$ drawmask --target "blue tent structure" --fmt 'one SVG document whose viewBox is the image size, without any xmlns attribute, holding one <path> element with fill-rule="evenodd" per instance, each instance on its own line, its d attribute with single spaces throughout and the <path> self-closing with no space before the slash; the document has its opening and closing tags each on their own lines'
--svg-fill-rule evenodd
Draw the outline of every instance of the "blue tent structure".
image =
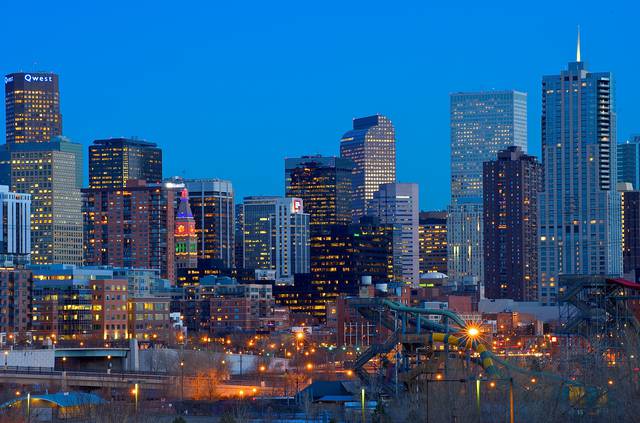
<svg viewBox="0 0 640 423">
<path fill-rule="evenodd" d="M 106 403 L 101 397 L 95 394 L 82 392 L 57 392 L 59 393 L 35 395 L 25 395 L 4 403 L 0 405 L 0 410 L 16 407 L 27 407 L 27 409 L 46 408 L 56 409 L 58 416 L 63 418 L 80 413 L 84 410 Z"/>
</svg>

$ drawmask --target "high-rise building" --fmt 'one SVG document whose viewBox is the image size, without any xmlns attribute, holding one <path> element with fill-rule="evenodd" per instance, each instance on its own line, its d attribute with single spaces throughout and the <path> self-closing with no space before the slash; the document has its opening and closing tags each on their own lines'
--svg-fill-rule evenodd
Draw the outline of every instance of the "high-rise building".
<svg viewBox="0 0 640 423">
<path fill-rule="evenodd" d="M 483 277 L 482 202 L 482 194 L 483 162 L 496 159 L 497 152 L 511 146 L 517 146 L 527 152 L 527 94 L 515 91 L 491 91 L 487 92 L 455 93 L 450 95 L 451 147 L 451 205 L 448 211 L 449 218 L 447 235 L 448 261 L 448 275 L 454 282 L 471 279 L 479 280 Z"/>
<path fill-rule="evenodd" d="M 197 268 L 197 238 L 194 218 L 189 203 L 189 196 L 187 188 L 183 188 L 180 195 L 179 203 L 175 221 L 175 229 L 174 233 L 175 241 L 175 262 L 176 268 Z"/>
<path fill-rule="evenodd" d="M 393 252 L 393 225 L 382 225 L 377 217 L 365 216 L 360 218 L 358 223 L 354 223 L 349 227 L 350 241 L 350 245 L 352 256 L 353 279 L 356 281 L 361 281 L 363 277 L 370 277 L 372 283 L 386 283 L 394 279 L 393 271 L 394 267 Z"/>
<path fill-rule="evenodd" d="M 302 199 L 296 198 L 268 197 L 255 197 L 245 197 L 243 204 L 243 237 L 244 241 L 243 254 L 243 269 L 275 269 L 277 279 L 283 279 L 292 278 L 294 274 L 309 273 L 310 266 L 309 249 L 309 215 L 304 212 Z"/>
<path fill-rule="evenodd" d="M 54 136 L 62 135 L 62 118 L 60 107 L 58 76 L 52 73 L 13 73 L 5 76 L 6 141 L 8 145 L 27 143 L 48 143 Z"/>
<path fill-rule="evenodd" d="M 10 192 L 9 187 L 0 185 L 0 263 L 22 264 L 27 264 L 30 262 L 31 247 L 31 196 L 28 194 Z"/>
<path fill-rule="evenodd" d="M 630 278 L 636 282 L 640 281 L 640 191 L 627 189 L 626 188 L 621 192 L 622 228 L 623 262 L 623 272 L 626 278 Z"/>
<path fill-rule="evenodd" d="M 485 162 L 483 183 L 484 209 L 484 274 L 485 296 L 490 299 L 507 298 L 519 301 L 538 301 L 538 233 L 538 196 L 542 182 L 542 167 L 535 157 L 525 155 L 519 147 L 513 146 L 499 153 L 496 160 Z"/>
<path fill-rule="evenodd" d="M 312 235 L 317 227 L 336 224 L 347 225 L 352 221 L 351 203 L 352 195 L 352 173 L 354 166 L 352 160 L 336 157 L 304 156 L 300 158 L 286 158 L 285 163 L 285 187 L 286 197 L 299 198 L 303 200 L 306 213 L 309 215 Z"/>
<path fill-rule="evenodd" d="M 588 71 L 584 62 L 579 59 L 579 47 L 577 61 L 568 63 L 568 68 L 559 74 L 542 77 L 542 148 L 544 171 L 544 185 L 540 200 L 540 299 L 546 304 L 556 303 L 559 294 L 558 276 L 562 274 L 591 275 L 618 275 L 622 272 L 621 242 L 620 196 L 616 189 L 617 173 L 616 162 L 616 121 L 612 74 L 608 72 L 593 73 Z"/>
<path fill-rule="evenodd" d="M 352 208 L 355 221 L 366 214 L 367 205 L 381 184 L 396 182 L 396 159 L 395 130 L 391 121 L 383 115 L 374 115 L 365 117 L 353 119 L 353 129 L 347 132 L 342 136 L 340 144 L 340 154 L 342 158 L 350 159 L 355 165 L 353 172 L 353 191 Z"/>
<path fill-rule="evenodd" d="M 235 266 L 238 270 L 243 268 L 244 246 L 244 207 L 242 203 L 235 205 L 235 255 L 236 259 L 235 262 Z"/>
<path fill-rule="evenodd" d="M 124 188 L 128 179 L 135 179 L 144 180 L 148 183 L 160 183 L 162 179 L 162 150 L 154 143 L 136 139 L 122 138 L 113 138 L 101 140 L 95 140 L 89 148 L 89 188 Z"/>
<path fill-rule="evenodd" d="M 419 240 L 418 236 L 419 218 L 419 202 L 418 185 L 411 183 L 391 183 L 380 185 L 379 190 L 374 193 L 368 208 L 370 214 L 378 218 L 381 225 L 391 226 L 393 235 L 393 275 L 395 281 L 407 283 L 418 286 L 419 280 Z"/>
<path fill-rule="evenodd" d="M 70 142 L 63 138 L 57 138 L 50 142 L 44 142 L 7 145 L 2 154 L 9 162 L 9 176 L 5 175 L 3 179 L 10 181 L 11 191 L 25 193 L 31 195 L 31 261 L 36 264 L 82 264 L 82 246 L 81 179 L 81 145 Z"/>
<path fill-rule="evenodd" d="M 174 281 L 175 277 L 174 250 L 174 191 L 161 184 L 146 185 L 145 181 L 129 180 L 126 188 L 96 189 L 83 189 L 83 204 L 85 248 L 84 253 L 85 263 L 91 265 L 109 265 L 118 267 L 155 268 L 160 269 L 162 277 Z"/>
<path fill-rule="evenodd" d="M 447 274 L 447 211 L 427 211 L 419 213 L 419 263 L 420 273 L 437 272 Z"/>
<path fill-rule="evenodd" d="M 195 221 L 198 240 L 198 260 L 216 261 L 226 268 L 233 268 L 235 261 L 235 214 L 234 193 L 231 181 L 216 179 L 185 179 L 183 182 L 189 193 L 189 199 L 191 208 Z"/>
<path fill-rule="evenodd" d="M 617 145 L 617 182 L 622 183 L 631 183 L 634 190 L 640 189 L 640 135 L 635 135 L 623 143 Z"/>
</svg>

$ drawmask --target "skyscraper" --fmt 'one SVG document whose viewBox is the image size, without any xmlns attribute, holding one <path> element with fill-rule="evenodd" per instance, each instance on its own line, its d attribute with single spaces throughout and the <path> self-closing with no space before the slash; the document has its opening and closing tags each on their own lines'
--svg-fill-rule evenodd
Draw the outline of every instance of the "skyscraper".
<svg viewBox="0 0 640 423">
<path fill-rule="evenodd" d="M 579 50 L 577 60 L 568 64 L 568 68 L 559 74 L 542 77 L 542 150 L 545 175 L 540 207 L 540 296 L 543 303 L 552 304 L 558 300 L 558 278 L 559 274 L 618 275 L 622 272 L 621 242 L 620 195 L 616 190 L 616 123 L 612 75 L 608 72 L 594 73 L 587 71 L 585 63 L 580 61 Z"/>
<path fill-rule="evenodd" d="M 79 172 L 78 160 L 82 160 L 79 153 L 81 146 L 61 138 L 56 141 L 7 145 L 8 149 L 2 152 L 3 157 L 10 157 L 9 176 L 12 191 L 31 194 L 31 244 L 32 248 L 31 261 L 35 264 L 82 264 L 82 204 L 80 188 L 82 182 L 78 180 Z"/>
<path fill-rule="evenodd" d="M 62 116 L 60 112 L 60 104 L 58 80 L 58 75 L 51 73 L 13 73 L 5 76 L 6 139 L 7 145 L 26 143 L 42 143 L 49 142 L 54 136 L 62 135 Z"/>
<path fill-rule="evenodd" d="M 144 180 L 148 183 L 160 183 L 162 179 L 162 150 L 154 143 L 136 139 L 122 138 L 110 138 L 112 139 L 96 140 L 89 148 L 89 188 L 124 188 L 128 179 Z"/>
<path fill-rule="evenodd" d="M 447 211 L 435 211 L 431 212 L 419 212 L 419 241 L 420 245 L 419 249 L 420 269 L 420 273 L 437 272 L 447 274 Z"/>
<path fill-rule="evenodd" d="M 342 137 L 340 145 L 340 156 L 356 163 L 353 172 L 353 194 L 352 207 L 355 221 L 366 214 L 367 203 L 373 198 L 373 193 L 377 191 L 380 185 L 386 183 L 394 183 L 396 179 L 396 159 L 395 130 L 391 121 L 383 115 L 375 115 L 353 119 L 353 129 L 345 133 Z"/>
<path fill-rule="evenodd" d="M 448 211 L 449 220 L 447 236 L 449 277 L 456 282 L 471 277 L 479 280 L 483 277 L 482 196 L 483 162 L 495 159 L 498 152 L 510 146 L 517 146 L 526 152 L 527 148 L 527 94 L 515 91 L 493 91 L 489 92 L 461 93 L 451 94 L 450 118 L 451 122 L 451 205 Z"/>
<path fill-rule="evenodd" d="M 630 278 L 636 282 L 640 281 L 640 191 L 636 190 L 624 189 L 621 194 L 622 224 L 623 260 L 623 272 L 626 278 Z"/>
<path fill-rule="evenodd" d="M 640 189 L 640 135 L 635 135 L 623 143 L 617 145 L 617 182 L 626 183 L 631 183 L 635 190 Z"/>
<path fill-rule="evenodd" d="M 14 73 L 5 76 L 6 142 L 0 152 L 0 182 L 11 187 L 12 191 L 31 195 L 31 244 L 32 250 L 31 259 L 34 264 L 63 263 L 80 264 L 82 260 L 82 223 L 80 189 L 82 182 L 82 161 L 81 146 L 62 137 L 62 120 L 57 75 L 50 73 Z"/>
<path fill-rule="evenodd" d="M 542 167 L 534 156 L 525 155 L 519 147 L 513 146 L 498 153 L 497 159 L 484 163 L 483 193 L 484 197 L 484 274 L 485 296 L 490 299 L 507 298 L 519 301 L 538 301 L 538 241 L 537 228 L 538 196 L 542 182 Z"/>
<path fill-rule="evenodd" d="M 296 198 L 268 197 L 255 197 L 245 197 L 243 204 L 244 228 L 243 269 L 275 269 L 277 279 L 285 279 L 292 278 L 294 274 L 309 273 L 310 268 L 309 245 L 310 241 L 309 228 L 309 215 L 304 212 L 302 199 Z"/>
<path fill-rule="evenodd" d="M 198 238 L 198 260 L 214 261 L 226 268 L 233 268 L 235 261 L 235 214 L 234 193 L 231 181 L 216 179 L 186 179 L 182 182 L 189 192 L 190 205 L 196 224 L 196 230 Z"/>
<path fill-rule="evenodd" d="M 417 286 L 419 282 L 419 241 L 418 237 L 419 217 L 419 202 L 418 185 L 411 183 L 390 183 L 380 185 L 379 190 L 375 192 L 368 208 L 370 214 L 378 218 L 381 225 L 387 225 L 392 227 L 393 253 L 393 276 L 396 281 L 412 284 Z"/>
<path fill-rule="evenodd" d="M 28 194 L 10 192 L 8 186 L 0 186 L 0 265 L 9 263 L 18 264 L 26 264 L 30 262 L 31 246 L 31 196 Z"/>
<path fill-rule="evenodd" d="M 91 265 L 107 265 L 130 268 L 160 269 L 162 277 L 174 281 L 175 277 L 174 212 L 174 191 L 160 184 L 148 184 L 141 180 L 129 180 L 126 188 L 83 189 L 83 204 L 85 249 L 84 253 L 85 263 Z"/>
<path fill-rule="evenodd" d="M 175 220 L 175 230 L 174 234 L 175 242 L 175 264 L 177 269 L 184 268 L 197 268 L 197 246 L 198 242 L 196 233 L 195 222 L 189 203 L 189 196 L 187 188 L 183 188 L 180 196 L 178 208 Z"/>
<path fill-rule="evenodd" d="M 351 206 L 352 192 L 352 173 L 354 166 L 352 160 L 334 157 L 310 156 L 304 156 L 300 158 L 286 158 L 285 163 L 285 185 L 286 197 L 299 198 L 303 200 L 305 210 L 310 216 L 310 222 L 312 235 L 316 227 L 335 224 L 348 225 L 352 220 Z"/>
</svg>

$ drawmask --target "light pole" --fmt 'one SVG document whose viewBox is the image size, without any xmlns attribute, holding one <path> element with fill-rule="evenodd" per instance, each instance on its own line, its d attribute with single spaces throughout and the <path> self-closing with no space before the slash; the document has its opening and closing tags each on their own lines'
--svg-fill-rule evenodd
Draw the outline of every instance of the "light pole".
<svg viewBox="0 0 640 423">
<path fill-rule="evenodd" d="M 4 363 L 5 371 L 8 367 L 8 357 L 9 353 L 8 351 L 4 351 Z"/>
<path fill-rule="evenodd" d="M 139 391 L 139 384 L 137 383 L 134 384 L 134 388 L 132 391 L 133 396 L 134 394 L 135 402 L 135 412 L 137 415 L 138 411 L 138 407 Z"/>
<path fill-rule="evenodd" d="M 184 401 L 184 361 L 182 361 L 180 362 L 181 372 L 181 401 Z"/>
</svg>

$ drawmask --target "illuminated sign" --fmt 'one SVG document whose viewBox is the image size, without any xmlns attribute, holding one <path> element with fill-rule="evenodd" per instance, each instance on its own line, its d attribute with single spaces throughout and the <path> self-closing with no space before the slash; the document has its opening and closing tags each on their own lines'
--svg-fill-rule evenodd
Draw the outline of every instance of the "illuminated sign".
<svg viewBox="0 0 640 423">
<path fill-rule="evenodd" d="M 294 213 L 301 213 L 303 212 L 303 208 L 302 201 L 303 200 L 295 198 L 292 200 L 291 207 L 291 212 Z"/>
<path fill-rule="evenodd" d="M 10 82 L 13 82 L 13 76 L 12 76 L 7 77 L 6 75 L 4 79 L 5 83 L 6 84 Z"/>
<path fill-rule="evenodd" d="M 38 76 L 29 74 L 25 74 L 24 77 L 25 81 L 30 82 L 52 82 L 54 77 L 50 76 Z"/>
</svg>

